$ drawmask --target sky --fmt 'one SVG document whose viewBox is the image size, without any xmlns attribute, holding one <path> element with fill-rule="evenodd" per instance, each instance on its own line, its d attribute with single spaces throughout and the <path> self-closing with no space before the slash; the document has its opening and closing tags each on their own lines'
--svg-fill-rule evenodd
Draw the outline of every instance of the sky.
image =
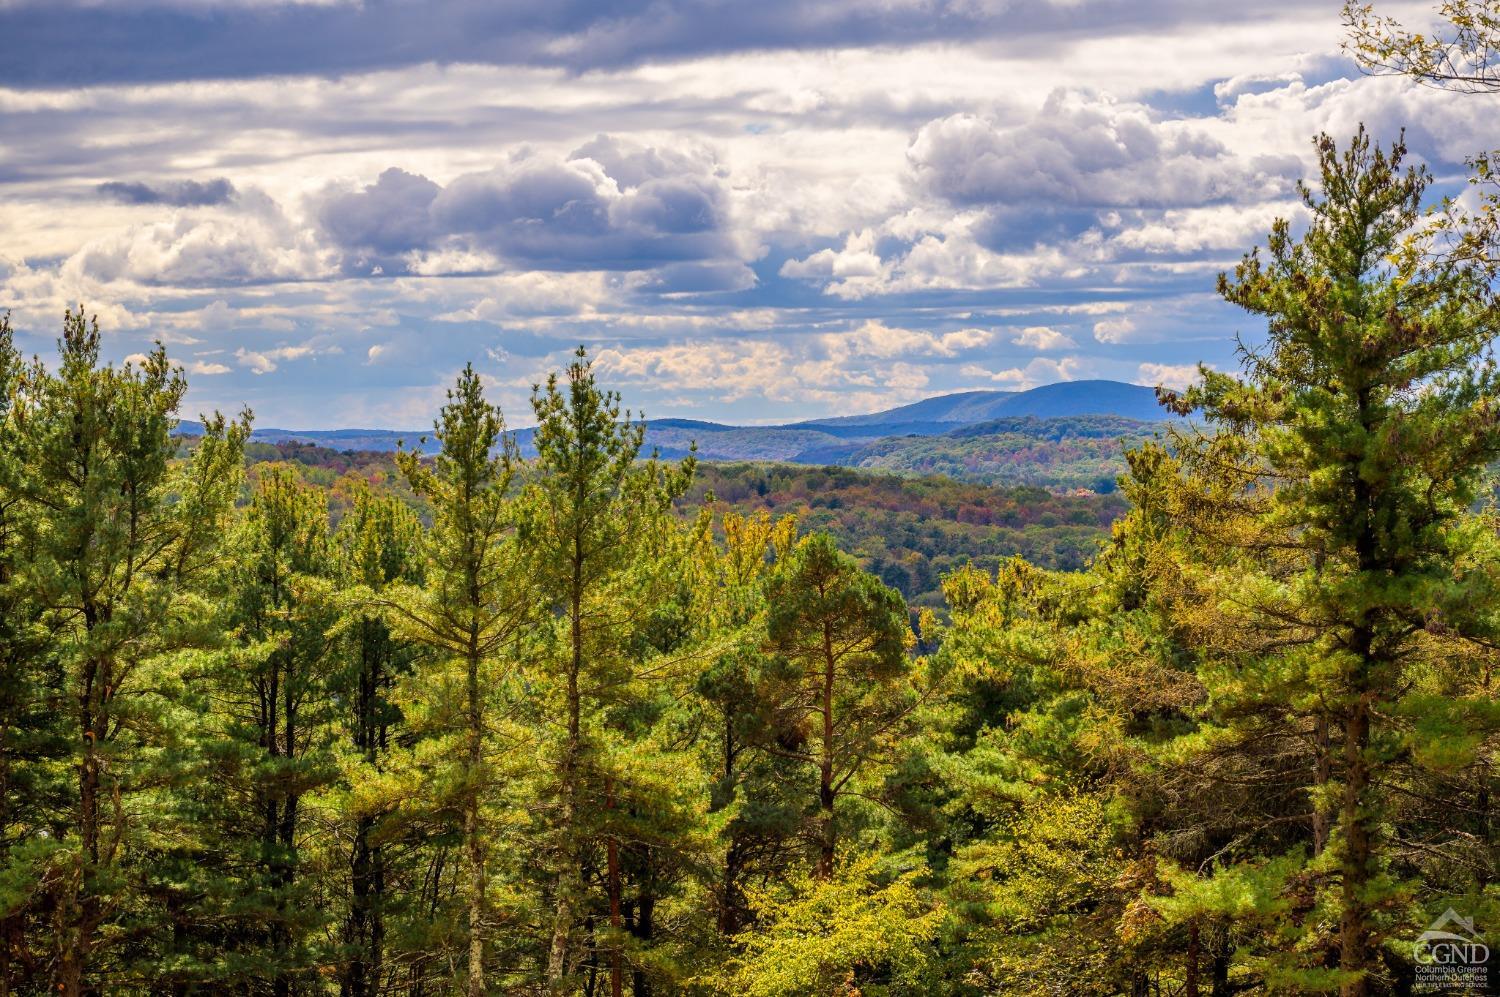
<svg viewBox="0 0 1500 997">
<path fill-rule="evenodd" d="M 65 307 L 81 302 L 100 319 L 108 358 L 120 363 L 160 341 L 188 374 L 187 414 L 252 407 L 258 426 L 425 428 L 463 365 L 471 361 L 513 425 L 528 425 L 530 388 L 586 344 L 602 382 L 646 415 L 761 424 L 871 411 L 938 394 L 1092 378 L 1181 385 L 1199 362 L 1232 370 L 1237 334 L 1253 343 L 1263 325 L 1216 299 L 1214 281 L 1281 218 L 1302 219 L 1295 183 L 1312 170 L 1315 133 L 1346 139 L 1362 121 L 1387 142 L 1401 130 L 1444 194 L 1464 191 L 1464 157 L 1500 145 L 1500 117 L 1491 101 L 1363 75 L 1344 55 L 1336 0 L 94 0 L 0 0 L 0 297 L 25 352 L 50 355 Z M 1427 7 L 1385 6 L 1419 23 Z"/>
</svg>

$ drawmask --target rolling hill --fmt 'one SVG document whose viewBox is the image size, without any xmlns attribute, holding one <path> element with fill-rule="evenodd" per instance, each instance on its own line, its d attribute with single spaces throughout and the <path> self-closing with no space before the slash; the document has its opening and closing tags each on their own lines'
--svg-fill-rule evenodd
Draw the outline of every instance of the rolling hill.
<svg viewBox="0 0 1500 997">
<path fill-rule="evenodd" d="M 879 412 L 770 426 L 737 426 L 692 419 L 656 419 L 647 422 L 646 444 L 670 460 L 685 456 L 696 443 L 698 457 L 708 461 L 769 461 L 817 465 L 862 467 L 908 474 L 944 473 L 958 479 L 995 484 L 1028 484 L 1052 488 L 1103 487 L 1123 468 L 1122 445 L 1139 442 L 1170 417 L 1157 405 L 1152 388 L 1112 381 L 1093 380 L 1052 384 L 1024 391 L 971 391 L 939 396 Z M 255 442 L 308 444 L 343 451 L 394 451 L 399 442 L 431 452 L 436 446 L 429 430 L 348 429 L 332 430 L 256 429 L 251 436 Z M 531 452 L 531 429 L 520 429 L 513 434 L 523 453 Z M 202 431 L 198 423 L 182 422 L 181 431 L 188 436 Z"/>
</svg>

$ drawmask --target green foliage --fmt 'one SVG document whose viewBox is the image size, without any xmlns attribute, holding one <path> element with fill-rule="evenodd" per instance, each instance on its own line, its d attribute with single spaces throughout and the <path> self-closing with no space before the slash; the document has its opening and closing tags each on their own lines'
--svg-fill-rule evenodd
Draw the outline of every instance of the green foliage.
<svg viewBox="0 0 1500 997">
<path fill-rule="evenodd" d="M 742 953 L 707 981 L 714 992 L 762 997 L 795 997 L 799 995 L 910 994 L 924 992 L 934 956 L 930 947 L 946 914 L 940 903 L 919 885 L 920 871 L 909 871 L 897 876 L 883 875 L 874 859 L 866 858 L 843 865 L 833 879 L 800 878 L 756 893 L 751 901 L 761 926 L 746 938 Z"/>
<path fill-rule="evenodd" d="M 0 991 L 15 993 L 471 994 L 1188 994 L 1408 992 L 1414 981 L 1410 941 L 1449 908 L 1495 923 L 1500 521 L 1482 502 L 1500 446 L 1500 384 L 1487 345 L 1497 317 L 1485 263 L 1435 249 L 1444 237 L 1420 224 L 1425 176 L 1360 136 L 1342 153 L 1325 140 L 1304 236 L 1281 223 L 1220 288 L 1270 325 L 1267 345 L 1168 404 L 1206 416 L 1162 441 L 1134 438 L 1117 495 L 1064 495 L 828 468 L 670 463 L 642 454 L 643 433 L 582 354 L 534 393 L 536 459 L 523 460 L 472 367 L 461 373 L 435 426 L 437 453 L 337 454 L 301 446 L 244 449 L 248 424 L 211 417 L 196 443 L 171 437 L 184 385 L 159 348 L 139 366 L 101 366 L 98 329 L 69 312 L 57 371 L 21 360 L 0 320 Z M 960 448 L 1012 434 L 1069 466 L 1090 459 L 1115 424 L 1081 419 L 1045 428 L 1020 420 L 949 434 Z"/>
<path fill-rule="evenodd" d="M 842 462 L 851 466 L 916 475 L 940 475 L 962 481 L 1005 486 L 1030 485 L 1056 490 L 1083 489 L 1106 493 L 1114 490 L 1116 478 L 1126 470 L 1125 452 L 1155 438 L 1162 426 L 1111 416 L 1086 416 L 1059 419 L 1011 418 L 969 425 L 938 436 L 893 437 L 864 447 Z"/>
</svg>

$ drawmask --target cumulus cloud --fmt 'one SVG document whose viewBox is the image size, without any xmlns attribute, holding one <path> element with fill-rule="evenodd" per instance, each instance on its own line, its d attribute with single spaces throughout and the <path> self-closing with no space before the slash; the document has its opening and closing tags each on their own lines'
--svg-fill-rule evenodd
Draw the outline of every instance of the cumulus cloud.
<svg viewBox="0 0 1500 997">
<path fill-rule="evenodd" d="M 207 181 L 186 180 L 157 182 L 153 183 L 112 181 L 99 184 L 97 190 L 101 195 L 124 204 L 153 205 L 161 204 L 179 207 L 198 207 L 224 204 L 235 196 L 235 188 L 227 178 L 215 178 Z"/>
<path fill-rule="evenodd" d="M 315 237 L 286 216 L 277 203 L 261 192 L 246 192 L 236 199 L 235 210 L 206 213 L 179 210 L 166 219 L 133 226 L 87 242 L 63 265 L 64 272 L 71 270 L 100 282 L 131 282 L 146 285 L 178 285 L 193 286 L 239 284 L 314 277 L 329 273 Z"/>
<path fill-rule="evenodd" d="M 1093 335 L 1095 340 L 1101 343 L 1114 344 L 1130 342 L 1139 331 L 1134 320 L 1127 316 L 1100 320 L 1093 327 Z"/>
<path fill-rule="evenodd" d="M 1162 118 L 1144 105 L 1117 100 L 1107 95 L 1058 89 L 1030 121 L 1010 128 L 968 111 L 929 123 L 918 131 L 907 152 L 914 176 L 925 190 L 958 205 L 1034 203 L 1091 207 L 1156 207 L 1263 199 L 1287 191 L 1302 167 L 1297 158 L 1239 157 L 1204 129 L 1192 123 Z"/>
<path fill-rule="evenodd" d="M 1046 326 L 1031 326 L 1023 329 L 1012 338 L 1011 342 L 1016 345 L 1044 351 L 1068 348 L 1073 348 L 1077 345 L 1072 338 L 1056 330 Z"/>
<path fill-rule="evenodd" d="M 319 355 L 343 352 L 337 345 L 323 345 L 310 342 L 301 344 L 285 345 L 263 350 L 252 350 L 241 347 L 236 350 L 234 356 L 241 366 L 258 375 L 274 372 L 283 363 Z"/>
<path fill-rule="evenodd" d="M 1149 386 L 1161 386 L 1177 389 L 1185 388 L 1197 383 L 1202 378 L 1197 364 L 1165 364 L 1153 362 L 1144 362 L 1139 365 L 1137 373 L 1137 382 Z"/>
<path fill-rule="evenodd" d="M 375 183 L 351 190 L 330 190 L 315 207 L 316 218 L 330 238 L 345 250 L 382 256 L 394 256 L 430 246 L 437 232 L 428 210 L 441 188 L 427 178 L 393 167 L 381 173 Z"/>
<path fill-rule="evenodd" d="M 931 386 L 932 361 L 956 358 L 989 345 L 996 336 L 990 329 L 964 328 L 942 333 L 897 327 L 873 320 L 843 331 L 818 333 L 784 341 L 760 339 L 690 340 L 659 346 L 621 346 L 604 349 L 596 358 L 600 371 L 627 384 L 648 383 L 662 391 L 710 391 L 727 402 L 756 398 L 781 403 L 808 400 L 871 409 L 918 398 Z"/>
<path fill-rule="evenodd" d="M 1086 372 L 1088 365 L 1081 357 L 1072 356 L 1055 359 L 1038 357 L 1023 366 L 992 370 L 980 364 L 964 364 L 959 372 L 966 377 L 994 383 L 1019 390 L 1062 381 L 1074 380 Z"/>
<path fill-rule="evenodd" d="M 891 327 L 873 319 L 849 332 L 824 334 L 820 339 L 829 353 L 837 357 L 866 357 L 887 359 L 904 356 L 930 356 L 949 357 L 986 345 L 994 339 L 992 330 L 969 328 L 940 334 L 929 331 Z"/>
<path fill-rule="evenodd" d="M 599 136 L 565 158 L 522 156 L 489 170 L 460 174 L 445 186 L 398 168 L 386 169 L 373 184 L 325 191 L 313 207 L 323 230 L 346 254 L 346 265 L 366 273 L 433 272 L 417 256 L 428 249 L 461 254 L 481 267 L 486 255 L 504 265 L 546 271 L 593 270 L 643 271 L 664 268 L 650 288 L 663 293 L 742 289 L 754 283 L 729 230 L 729 207 L 724 180 L 711 160 Z"/>
</svg>

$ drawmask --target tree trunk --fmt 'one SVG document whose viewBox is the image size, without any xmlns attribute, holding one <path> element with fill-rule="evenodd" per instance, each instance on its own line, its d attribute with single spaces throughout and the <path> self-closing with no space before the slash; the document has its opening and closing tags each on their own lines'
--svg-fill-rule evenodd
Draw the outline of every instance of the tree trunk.
<svg viewBox="0 0 1500 997">
<path fill-rule="evenodd" d="M 834 816 L 835 795 L 833 785 L 833 701 L 836 661 L 833 651 L 831 627 L 826 623 L 823 629 L 824 673 L 822 678 L 821 701 L 822 739 L 821 748 L 819 801 L 821 813 L 820 848 L 816 875 L 819 880 L 827 880 L 832 877 L 836 847 Z"/>
<path fill-rule="evenodd" d="M 1233 948 L 1230 935 L 1230 926 L 1226 922 L 1215 934 L 1211 949 L 1213 955 L 1210 967 L 1211 981 L 1211 997 L 1231 997 L 1229 978 Z"/>
<path fill-rule="evenodd" d="M 606 838 L 607 862 L 607 875 L 610 913 L 610 925 L 613 936 L 610 955 L 610 997 L 623 997 L 623 973 L 621 943 L 621 880 L 618 839 L 612 828 Z M 614 780 L 612 775 L 605 780 L 606 809 L 613 812 L 615 808 Z"/>
<path fill-rule="evenodd" d="M 1200 928 L 1199 921 L 1195 918 L 1189 926 L 1189 933 L 1186 959 L 1184 993 L 1185 997 L 1199 997 Z"/>
<path fill-rule="evenodd" d="M 99 812 L 100 778 L 99 743 L 107 733 L 106 696 L 110 678 L 107 661 L 95 659 L 86 662 L 80 693 L 82 750 L 78 773 L 80 852 L 74 892 L 66 909 L 58 975 L 58 991 L 66 997 L 79 997 L 83 994 L 93 936 L 100 919 L 100 903 L 94 892 L 94 881 L 100 858 L 101 817 Z M 91 631 L 98 620 L 93 609 L 86 609 L 85 616 Z"/>
<path fill-rule="evenodd" d="M 1332 779 L 1332 755 L 1330 721 L 1327 713 L 1320 713 L 1314 720 L 1314 747 L 1315 757 L 1313 777 L 1313 784 L 1319 795 L 1313 807 L 1312 820 L 1313 854 L 1320 855 L 1325 849 L 1329 839 L 1332 816 L 1326 802 L 1322 801 L 1321 792 Z"/>
<path fill-rule="evenodd" d="M 468 916 L 469 938 L 467 991 L 470 997 L 482 997 L 485 993 L 484 964 L 484 918 L 487 887 L 483 839 L 480 817 L 483 733 L 479 678 L 479 654 L 471 640 L 467 674 L 468 723 L 468 797 L 465 810 L 465 853 L 468 866 Z"/>
<path fill-rule="evenodd" d="M 581 541 L 575 537 L 572 586 L 570 596 L 570 659 L 567 677 L 567 732 L 560 782 L 560 851 L 555 903 L 556 909 L 548 965 L 548 983 L 554 989 L 560 988 L 568 971 L 569 941 L 573 926 L 575 894 L 581 877 L 577 868 L 578 855 L 571 846 L 576 809 L 577 756 L 580 750 L 580 702 L 579 681 L 582 665 L 582 560 Z"/>
<path fill-rule="evenodd" d="M 1373 843 L 1367 797 L 1370 784 L 1370 774 L 1366 752 L 1369 740 L 1371 692 L 1360 690 L 1350 712 L 1344 736 L 1344 787 L 1341 818 L 1344 835 L 1344 853 L 1342 865 L 1342 907 L 1340 929 L 1340 969 L 1353 977 L 1341 986 L 1341 997 L 1366 997 L 1370 992 L 1367 973 L 1371 967 L 1369 909 L 1365 894 L 1372 877 Z"/>
</svg>

